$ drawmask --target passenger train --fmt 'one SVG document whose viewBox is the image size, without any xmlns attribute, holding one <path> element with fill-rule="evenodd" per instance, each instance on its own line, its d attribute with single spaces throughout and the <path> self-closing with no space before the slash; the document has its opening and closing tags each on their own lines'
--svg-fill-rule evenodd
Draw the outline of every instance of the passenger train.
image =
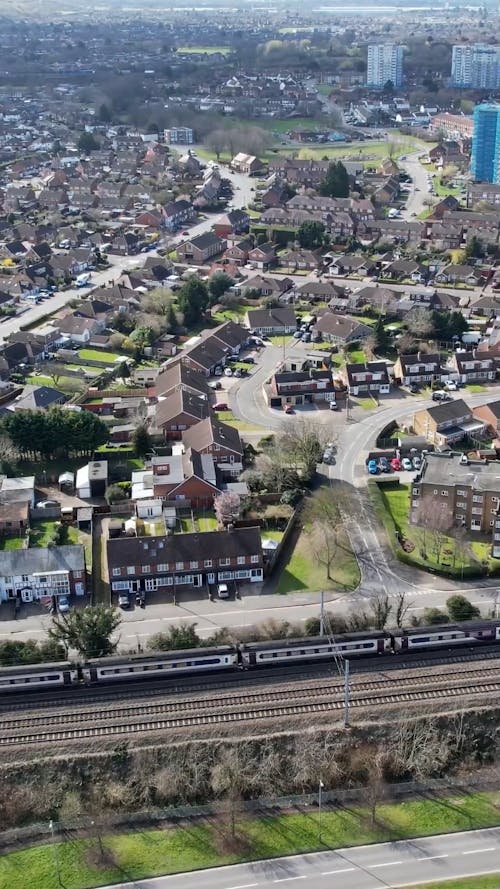
<svg viewBox="0 0 500 889">
<path fill-rule="evenodd" d="M 485 644 L 500 644 L 500 620 L 491 620 L 383 631 L 374 630 L 336 636 L 334 640 L 326 637 L 311 637 L 168 652 L 148 655 L 116 656 L 99 659 L 91 659 L 83 663 L 66 662 L 32 666 L 0 668 L 0 696 L 10 692 L 104 684 L 162 678 L 169 679 L 175 676 L 227 672 L 278 666 L 285 663 L 313 662 L 339 658 L 354 658 L 393 654 L 398 655 L 431 650 L 479 646 Z"/>
</svg>

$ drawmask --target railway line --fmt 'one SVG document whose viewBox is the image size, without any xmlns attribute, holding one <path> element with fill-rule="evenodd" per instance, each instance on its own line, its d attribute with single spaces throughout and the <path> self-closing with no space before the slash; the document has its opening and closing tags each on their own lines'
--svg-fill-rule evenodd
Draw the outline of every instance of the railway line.
<svg viewBox="0 0 500 889">
<path fill-rule="evenodd" d="M 42 713 L 16 718 L 0 719 L 0 747 L 9 747 L 116 736 L 236 723 L 276 720 L 304 715 L 343 711 L 344 703 L 344 689 L 341 679 L 330 679 L 325 683 L 283 683 L 277 688 L 208 697 L 178 698 L 170 697 L 164 701 L 127 704 L 99 710 L 86 708 L 58 713 Z M 415 670 L 412 675 L 388 673 L 366 680 L 362 674 L 355 674 L 350 690 L 350 707 L 356 709 L 434 702 L 487 695 L 490 699 L 500 691 L 500 665 L 486 663 L 481 665 L 464 665 L 461 671 L 423 672 Z"/>
</svg>

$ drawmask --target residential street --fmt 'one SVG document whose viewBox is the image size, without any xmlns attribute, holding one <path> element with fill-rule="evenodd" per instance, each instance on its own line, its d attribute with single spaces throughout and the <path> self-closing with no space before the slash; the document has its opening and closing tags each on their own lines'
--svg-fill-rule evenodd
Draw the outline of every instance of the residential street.
<svg viewBox="0 0 500 889">
<path fill-rule="evenodd" d="M 176 875 L 116 884 L 104 889 L 197 889 L 201 886 L 205 889 L 257 889 L 278 884 L 293 885 L 299 881 L 313 889 L 389 889 L 393 887 L 411 886 L 421 883 L 500 872 L 500 828 L 481 830 L 372 845 L 267 860 Z"/>
</svg>

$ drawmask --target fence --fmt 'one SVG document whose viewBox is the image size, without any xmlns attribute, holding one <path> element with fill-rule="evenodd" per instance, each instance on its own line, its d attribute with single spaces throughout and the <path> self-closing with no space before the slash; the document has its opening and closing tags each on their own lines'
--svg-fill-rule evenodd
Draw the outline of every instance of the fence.
<svg viewBox="0 0 500 889">
<path fill-rule="evenodd" d="M 215 802 L 206 805 L 182 806 L 173 806 L 129 813 L 83 816 L 55 823 L 54 827 L 56 836 L 63 834 L 86 833 L 93 835 L 100 832 L 110 832 L 117 829 L 129 830 L 149 827 L 175 825 L 182 821 L 206 818 L 227 812 L 227 802 Z M 384 789 L 384 802 L 392 801 L 396 802 L 412 797 L 426 796 L 439 797 L 466 795 L 481 790 L 497 790 L 498 783 L 494 776 L 490 778 L 469 776 L 463 783 L 446 779 L 430 779 L 426 781 L 412 781 L 386 785 Z M 276 814 L 285 811 L 315 808 L 318 804 L 318 792 L 299 795 L 260 798 L 241 802 L 241 809 L 250 814 Z M 46 822 L 8 830 L 0 833 L 0 852 L 8 851 L 9 847 L 21 846 L 51 840 L 50 824 Z M 366 801 L 366 787 L 360 786 L 344 790 L 322 790 L 322 805 L 326 808 L 341 808 L 353 804 L 363 805 Z"/>
</svg>

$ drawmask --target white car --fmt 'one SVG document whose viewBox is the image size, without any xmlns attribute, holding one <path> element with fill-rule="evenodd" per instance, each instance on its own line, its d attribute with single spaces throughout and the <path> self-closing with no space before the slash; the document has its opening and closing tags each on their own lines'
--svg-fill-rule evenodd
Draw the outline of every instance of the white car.
<svg viewBox="0 0 500 889">
<path fill-rule="evenodd" d="M 224 371 L 224 375 L 227 377 L 231 377 L 233 374 L 233 370 L 232 372 L 231 368 L 226 368 Z"/>
<path fill-rule="evenodd" d="M 69 600 L 67 596 L 62 595 L 58 599 L 57 604 L 59 613 L 67 613 L 70 609 L 70 604 Z"/>
<path fill-rule="evenodd" d="M 228 599 L 229 597 L 229 592 L 227 584 L 223 583 L 219 583 L 217 589 L 217 594 L 220 599 Z"/>
<path fill-rule="evenodd" d="M 457 391 L 458 388 L 455 382 L 450 380 L 445 382 L 444 387 L 447 391 Z"/>
</svg>

